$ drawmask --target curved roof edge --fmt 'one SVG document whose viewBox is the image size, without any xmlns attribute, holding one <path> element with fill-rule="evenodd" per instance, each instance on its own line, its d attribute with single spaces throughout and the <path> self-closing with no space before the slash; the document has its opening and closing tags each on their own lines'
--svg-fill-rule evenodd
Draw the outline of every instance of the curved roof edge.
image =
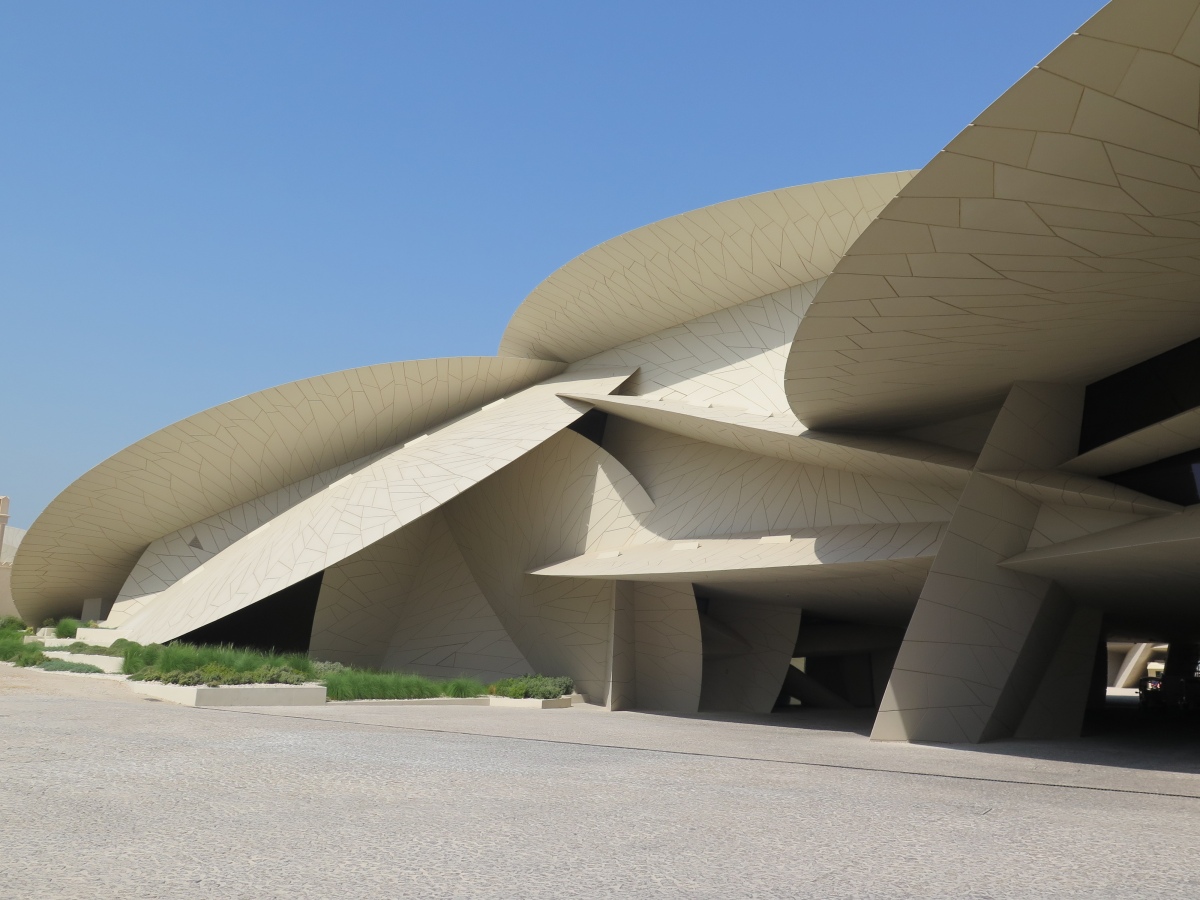
<svg viewBox="0 0 1200 900">
<path fill-rule="evenodd" d="M 915 172 L 899 172 L 847 178 L 792 187 L 731 200 L 661 220 L 615 237 L 583 253 L 551 274 L 521 303 L 506 328 L 499 349 L 500 355 L 577 361 L 626 342 L 829 274 L 844 251 Z"/>
<path fill-rule="evenodd" d="M 904 427 L 957 416 L 998 404 L 1016 380 L 1085 384 L 1200 335 L 1200 60 L 1200 4 L 1195 0 L 1113 0 L 984 111 L 902 189 L 849 249 L 819 290 L 797 331 L 786 368 L 785 389 L 792 411 L 810 428 L 871 429 Z"/>
<path fill-rule="evenodd" d="M 276 386 L 216 406 L 156 431 L 101 462 L 62 491 L 35 520 L 16 553 L 12 576 L 13 598 L 23 618 L 36 622 L 49 615 L 78 614 L 81 601 L 91 597 L 113 598 L 144 548 L 154 539 L 326 470 L 393 445 L 491 401 L 560 373 L 564 364 L 541 360 L 493 357 L 463 357 L 398 362 L 350 369 Z"/>
</svg>

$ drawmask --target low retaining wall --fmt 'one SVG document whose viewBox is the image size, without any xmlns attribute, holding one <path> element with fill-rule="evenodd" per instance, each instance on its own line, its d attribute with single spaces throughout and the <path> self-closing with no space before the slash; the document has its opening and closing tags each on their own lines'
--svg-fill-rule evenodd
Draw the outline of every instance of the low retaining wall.
<svg viewBox="0 0 1200 900">
<path fill-rule="evenodd" d="M 322 705 L 326 702 L 326 687 L 319 684 L 291 685 L 229 685 L 217 687 L 172 685 L 155 682 L 143 682 L 129 681 L 129 686 L 137 693 L 150 697 L 192 707 L 269 706 L 299 706 Z"/>
<path fill-rule="evenodd" d="M 119 630 L 113 629 L 80 627 L 77 631 L 76 640 L 96 646 L 108 647 L 123 635 Z"/>
<path fill-rule="evenodd" d="M 541 709 L 568 708 L 572 705 L 572 696 L 568 695 L 553 699 L 522 699 L 494 696 L 490 697 L 490 705 L 500 707 L 517 707 Z"/>
</svg>

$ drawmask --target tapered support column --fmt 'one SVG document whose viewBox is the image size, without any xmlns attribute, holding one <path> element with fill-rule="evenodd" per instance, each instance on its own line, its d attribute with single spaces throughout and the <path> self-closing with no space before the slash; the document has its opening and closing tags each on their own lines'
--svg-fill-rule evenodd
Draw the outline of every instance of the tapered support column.
<svg viewBox="0 0 1200 900">
<path fill-rule="evenodd" d="M 1083 397 L 1082 387 L 1020 383 L 1012 387 L 966 487 L 930 571 L 901 648 L 872 733 L 872 739 L 974 742 L 1012 735 L 1021 728 L 1022 736 L 1037 737 L 1047 716 L 1026 717 L 1036 695 L 1055 710 L 1074 700 L 1040 687 L 1065 638 L 1072 637 L 1090 662 L 1098 634 L 1098 619 L 1078 619 L 1073 603 L 1049 580 L 1001 568 L 1000 562 L 1026 549 L 1040 505 L 985 474 L 990 471 L 1052 468 L 1075 455 Z M 1078 699 L 1081 708 L 1086 699 L 1086 677 Z"/>
<path fill-rule="evenodd" d="M 612 602 L 609 637 L 608 682 L 605 704 L 610 710 L 633 709 L 636 704 L 636 657 L 635 652 L 636 628 L 634 590 L 633 582 L 616 581 L 612 583 Z"/>
</svg>

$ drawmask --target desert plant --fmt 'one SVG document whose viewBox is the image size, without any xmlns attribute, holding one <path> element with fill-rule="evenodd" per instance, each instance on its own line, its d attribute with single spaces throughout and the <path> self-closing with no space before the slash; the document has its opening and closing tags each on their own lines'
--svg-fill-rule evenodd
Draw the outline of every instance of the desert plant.
<svg viewBox="0 0 1200 900">
<path fill-rule="evenodd" d="M 155 665 L 161 645 L 154 644 L 143 646 L 135 643 L 118 640 L 113 643 L 113 649 L 119 649 L 123 657 L 122 673 L 131 676 Z"/>
<path fill-rule="evenodd" d="M 309 680 L 314 676 L 312 662 L 303 654 L 278 654 L 228 646 L 200 646 L 183 643 L 141 646 L 127 641 L 119 640 L 114 642 L 113 649 L 121 652 L 124 657 L 123 673 L 133 675 L 145 669 L 155 669 L 162 673 L 193 672 L 209 665 L 223 666 L 233 672 L 250 672 L 264 668 L 287 669 L 302 674 Z"/>
<path fill-rule="evenodd" d="M 348 667 L 339 662 L 314 660 L 312 663 L 312 668 L 315 675 L 320 678 L 326 675 L 346 670 Z"/>
<path fill-rule="evenodd" d="M 58 638 L 75 638 L 80 624 L 78 620 L 67 617 L 58 621 L 55 627 L 55 636 Z"/>
<path fill-rule="evenodd" d="M 477 697 L 485 694 L 486 690 L 485 686 L 475 678 L 462 676 L 442 683 L 444 696 L 455 698 Z"/>
<path fill-rule="evenodd" d="M 104 672 L 100 668 L 94 665 L 55 658 L 47 658 L 36 665 L 45 670 L 53 672 L 68 672 L 92 674 Z"/>
<path fill-rule="evenodd" d="M 553 699 L 574 692 L 573 680 L 566 676 L 546 676 L 533 674 L 499 680 L 488 687 L 488 693 L 504 697 L 519 699 Z"/>
<path fill-rule="evenodd" d="M 45 619 L 42 623 L 42 627 L 47 627 L 51 628 L 55 627 L 57 623 L 57 619 L 50 617 Z"/>
<path fill-rule="evenodd" d="M 11 662 L 19 666 L 25 666 L 37 664 L 44 658 L 42 654 L 43 646 L 40 642 L 24 643 L 24 632 L 9 628 L 0 630 L 0 661 Z"/>
<path fill-rule="evenodd" d="M 484 692 L 484 686 L 474 679 L 462 678 L 451 681 L 441 681 L 418 675 L 405 673 L 370 671 L 347 668 L 341 671 L 330 673 L 324 677 L 328 699 L 334 700 L 391 699 L 420 699 L 443 696 L 481 696 Z"/>
<path fill-rule="evenodd" d="M 98 628 L 98 623 L 94 620 L 89 620 L 85 625 L 86 628 Z"/>
<path fill-rule="evenodd" d="M 46 658 L 43 653 L 43 646 L 37 643 L 25 644 L 21 642 L 0 642 L 0 661 L 10 662 L 20 667 L 26 667 L 39 664 Z"/>
<path fill-rule="evenodd" d="M 9 615 L 0 618 L 0 631 L 18 631 L 23 632 L 27 629 L 24 623 L 19 617 Z"/>
<path fill-rule="evenodd" d="M 82 654 L 99 655 L 115 657 L 122 657 L 124 653 L 122 648 L 108 647 L 96 645 L 92 645 L 81 641 L 77 641 L 64 647 L 60 647 L 55 649 L 65 652 L 76 654 Z"/>
<path fill-rule="evenodd" d="M 154 667 L 146 668 L 131 676 L 132 681 L 155 681 L 186 686 L 213 686 L 251 684 L 302 684 L 309 680 L 305 674 L 285 666 L 264 666 L 249 670 L 237 670 L 221 663 L 209 662 L 198 668 L 184 671 L 178 670 L 165 670 Z"/>
</svg>

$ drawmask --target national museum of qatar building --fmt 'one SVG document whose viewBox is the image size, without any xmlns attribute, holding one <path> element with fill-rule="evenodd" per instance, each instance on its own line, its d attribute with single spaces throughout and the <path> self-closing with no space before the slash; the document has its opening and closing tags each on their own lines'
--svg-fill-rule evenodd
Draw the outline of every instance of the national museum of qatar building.
<svg viewBox="0 0 1200 900">
<path fill-rule="evenodd" d="M 13 600 L 26 621 L 81 614 L 139 643 L 187 640 L 306 650 L 315 658 L 438 676 L 570 675 L 589 702 L 615 709 L 763 713 L 784 705 L 876 708 L 873 738 L 956 742 L 1078 734 L 1087 704 L 1104 691 L 1105 641 L 1200 641 L 1200 0 L 1114 0 L 990 106 L 923 169 L 785 188 L 678 215 L 609 240 L 554 271 L 517 307 L 494 356 L 373 364 L 263 390 L 198 413 L 132 444 L 78 478 L 45 509 L 21 542 L 12 571 Z"/>
</svg>

